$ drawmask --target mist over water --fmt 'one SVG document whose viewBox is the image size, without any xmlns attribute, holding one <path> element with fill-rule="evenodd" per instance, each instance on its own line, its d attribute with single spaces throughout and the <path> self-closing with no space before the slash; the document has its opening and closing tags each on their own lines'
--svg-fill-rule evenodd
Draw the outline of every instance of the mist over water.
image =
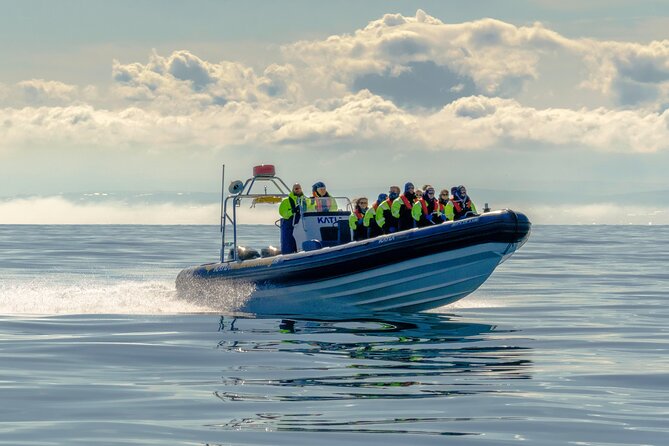
<svg viewBox="0 0 669 446">
<path fill-rule="evenodd" d="M 208 225 L 219 220 L 220 212 L 220 196 L 210 193 L 117 193 L 94 192 L 78 194 L 66 194 L 48 196 L 0 197 L 0 224 L 38 224 L 42 225 L 65 224 L 130 224 L 153 225 Z M 669 211 L 667 207 L 667 192 L 643 193 L 635 202 L 620 202 L 619 197 L 611 196 L 589 196 L 579 193 L 579 202 L 567 203 L 554 197 L 546 201 L 544 195 L 531 191 L 500 191 L 484 190 L 474 194 L 477 205 L 482 208 L 486 202 L 494 209 L 521 209 L 536 224 L 565 224 L 660 225 L 669 224 Z M 275 205 L 259 205 L 252 209 L 243 205 L 238 210 L 240 221 L 249 224 L 271 224 L 278 218 Z M 361 190 L 351 190 L 349 196 L 360 196 Z M 375 197 L 377 193 L 370 193 L 369 197 Z M 562 192 L 559 197 L 565 198 Z"/>
</svg>

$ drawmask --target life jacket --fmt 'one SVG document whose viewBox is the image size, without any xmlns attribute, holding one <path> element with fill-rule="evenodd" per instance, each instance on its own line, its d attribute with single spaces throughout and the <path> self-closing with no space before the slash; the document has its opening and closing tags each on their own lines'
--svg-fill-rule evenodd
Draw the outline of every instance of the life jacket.
<svg viewBox="0 0 669 446">
<path fill-rule="evenodd" d="M 316 212 L 324 212 L 329 211 L 332 206 L 332 201 L 328 192 L 325 196 L 321 197 L 315 194 L 312 198 L 312 202 L 315 206 Z"/>
<path fill-rule="evenodd" d="M 423 198 L 421 198 L 418 200 L 421 205 L 423 213 L 423 215 L 427 215 L 431 213 L 428 208 L 427 202 L 428 201 Z M 440 204 L 436 198 L 434 199 L 433 200 L 433 210 L 432 212 L 436 211 L 440 211 Z"/>
<path fill-rule="evenodd" d="M 299 221 L 301 213 L 299 202 L 303 200 L 303 196 L 296 196 L 291 192 L 281 204 L 280 206 L 280 214 L 283 219 L 293 221 L 291 222 L 296 223 Z M 285 214 L 285 211 L 289 209 L 290 213 L 287 217 Z M 284 205 L 287 201 L 288 207 Z M 283 209 L 284 214 L 281 209 Z"/>
<path fill-rule="evenodd" d="M 368 236 L 368 228 L 362 224 L 356 224 L 356 226 L 353 230 L 353 239 L 356 241 L 365 240 Z M 359 220 L 364 220 L 364 213 L 356 206 L 352 213 Z"/>
<path fill-rule="evenodd" d="M 295 200 L 293 197 L 289 196 L 288 198 L 291 206 L 291 210 L 293 214 L 293 224 L 297 224 L 299 222 L 300 218 L 301 215 L 299 205 L 298 207 Z"/>
<path fill-rule="evenodd" d="M 372 206 L 368 212 L 372 210 L 373 214 L 368 220 L 368 237 L 372 238 L 381 235 L 383 233 L 376 220 L 376 212 L 380 203 L 374 202 Z"/>
<path fill-rule="evenodd" d="M 389 233 L 391 228 L 393 228 L 393 231 L 397 229 L 397 219 L 393 216 L 391 211 L 392 207 L 393 200 L 389 197 L 384 201 L 387 206 L 383 209 L 383 213 L 384 221 L 383 227 L 379 228 L 385 233 Z"/>
<path fill-rule="evenodd" d="M 458 200 L 452 200 L 454 211 L 454 220 L 460 219 L 462 217 L 468 212 L 472 211 L 471 203 L 472 203 L 468 196 L 464 203 L 464 207 L 462 201 Z"/>
<path fill-rule="evenodd" d="M 404 195 L 406 194 L 401 194 L 399 198 L 403 201 L 404 207 L 400 207 L 399 213 L 398 226 L 398 230 L 404 230 L 413 228 L 415 223 L 411 212 L 413 205 L 411 201 Z"/>
</svg>

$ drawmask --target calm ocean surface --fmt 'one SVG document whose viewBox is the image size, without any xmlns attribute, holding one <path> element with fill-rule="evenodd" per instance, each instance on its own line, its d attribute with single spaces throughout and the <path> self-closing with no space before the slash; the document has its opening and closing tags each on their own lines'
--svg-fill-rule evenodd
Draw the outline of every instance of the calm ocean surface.
<svg viewBox="0 0 669 446">
<path fill-rule="evenodd" d="M 215 308 L 204 308 L 176 298 L 173 281 L 181 267 L 217 260 L 220 243 L 217 226 L 0 226 L 0 445 L 426 445 L 507 445 L 669 445 L 669 226 L 535 226 L 529 242 L 506 263 L 475 293 L 453 306 L 422 314 L 372 314 L 356 319 L 338 319 L 317 314 L 284 316 L 236 314 L 222 303 Z M 278 241 L 272 226 L 245 226 L 243 243 L 259 248 Z"/>
</svg>

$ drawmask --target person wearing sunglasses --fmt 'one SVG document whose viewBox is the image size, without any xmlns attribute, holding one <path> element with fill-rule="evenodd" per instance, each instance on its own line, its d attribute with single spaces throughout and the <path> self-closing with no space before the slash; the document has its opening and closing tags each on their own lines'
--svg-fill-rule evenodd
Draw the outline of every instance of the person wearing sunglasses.
<svg viewBox="0 0 669 446">
<path fill-rule="evenodd" d="M 364 217 L 368 209 L 368 199 L 365 197 L 355 198 L 353 203 L 354 207 L 353 211 L 349 217 L 349 226 L 353 233 L 353 240 L 358 241 L 366 239 L 368 234 L 368 228 L 364 224 Z"/>
<path fill-rule="evenodd" d="M 446 215 L 446 209 L 448 205 L 449 207 L 450 200 L 449 191 L 446 189 L 442 189 L 439 194 L 438 200 L 439 202 L 439 210 L 441 213 L 443 217 L 444 221 L 448 221 L 448 217 Z"/>
<path fill-rule="evenodd" d="M 439 201 L 435 196 L 435 189 L 431 186 L 428 185 L 424 187 L 425 192 L 422 195 L 416 202 L 412 208 L 412 216 L 416 222 L 416 227 L 424 227 L 442 223 L 444 220 L 443 215 L 440 211 L 440 205 Z"/>
</svg>

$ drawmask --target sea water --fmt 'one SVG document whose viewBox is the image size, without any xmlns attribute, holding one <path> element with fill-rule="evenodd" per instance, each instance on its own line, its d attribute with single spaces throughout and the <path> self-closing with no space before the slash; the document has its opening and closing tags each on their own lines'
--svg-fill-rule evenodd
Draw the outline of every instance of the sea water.
<svg viewBox="0 0 669 446">
<path fill-rule="evenodd" d="M 454 305 L 419 314 L 371 314 L 359 316 L 239 314 L 225 304 L 243 298 L 244 291 L 231 289 L 215 307 L 200 307 L 175 296 L 174 280 L 181 267 L 218 260 L 220 246 L 218 228 L 205 226 L 0 226 L 0 445 L 414 445 L 435 444 L 494 445 L 669 445 L 669 226 L 534 226 L 530 240 L 477 291 Z M 277 228 L 271 226 L 240 227 L 240 242 L 259 248 L 278 242 Z"/>
</svg>

